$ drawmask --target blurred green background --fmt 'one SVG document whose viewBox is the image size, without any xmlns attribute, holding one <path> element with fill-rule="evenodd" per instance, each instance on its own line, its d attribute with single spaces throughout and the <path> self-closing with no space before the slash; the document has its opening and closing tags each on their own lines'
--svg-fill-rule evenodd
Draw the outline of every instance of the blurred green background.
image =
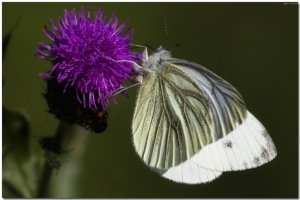
<svg viewBox="0 0 300 200">
<path fill-rule="evenodd" d="M 44 25 L 49 25 L 49 18 L 56 19 L 63 14 L 64 9 L 79 8 L 90 4 L 93 12 L 98 6 L 104 6 L 106 16 L 115 11 L 121 22 L 129 18 L 129 26 L 134 29 L 134 44 L 146 44 L 157 47 L 164 42 L 165 34 L 164 16 L 168 18 L 169 48 L 173 48 L 177 42 L 181 46 L 173 50 L 173 56 L 202 64 L 234 85 L 242 94 L 250 111 L 263 123 L 270 133 L 278 150 L 278 157 L 271 162 L 259 168 L 245 171 L 225 173 L 218 179 L 208 184 L 194 185 L 177 184 L 160 177 L 145 166 L 136 154 L 131 141 L 131 124 L 137 88 L 127 90 L 130 98 L 118 97 L 118 106 L 110 102 L 109 111 L 109 126 L 103 134 L 89 134 L 79 173 L 70 180 L 74 185 L 74 190 L 64 190 L 68 185 L 57 180 L 67 172 L 63 169 L 51 180 L 53 184 L 62 189 L 51 192 L 51 197 L 81 197 L 88 198 L 115 197 L 137 197 L 141 198 L 168 197 L 231 198 L 235 197 L 244 198 L 264 197 L 273 198 L 294 198 L 298 196 L 298 7 L 297 3 L 3 3 L 3 36 L 9 32 L 19 17 L 19 24 L 14 29 L 3 65 L 3 77 L 5 81 L 3 92 L 3 104 L 9 109 L 24 112 L 29 119 L 33 145 L 41 136 L 50 136 L 54 134 L 58 121 L 46 112 L 47 106 L 42 94 L 46 86 L 37 74 L 50 68 L 50 63 L 34 57 L 34 52 L 39 41 L 47 41 L 41 30 Z"/>
</svg>

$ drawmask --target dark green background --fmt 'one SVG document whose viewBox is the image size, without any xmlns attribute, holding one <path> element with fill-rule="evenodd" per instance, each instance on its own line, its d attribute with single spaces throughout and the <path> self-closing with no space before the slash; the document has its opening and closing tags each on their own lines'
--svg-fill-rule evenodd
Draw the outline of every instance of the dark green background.
<svg viewBox="0 0 300 200">
<path fill-rule="evenodd" d="M 109 127 L 103 135 L 90 134 L 86 151 L 83 158 L 83 170 L 77 182 L 77 192 L 72 197 L 200 197 L 204 198 L 213 197 L 267 197 L 271 198 L 278 197 L 294 198 L 298 196 L 298 59 L 298 5 L 294 3 L 138 3 L 90 3 L 93 11 L 98 6 L 104 6 L 106 16 L 115 11 L 121 20 L 130 19 L 129 26 L 135 29 L 134 44 L 147 44 L 157 47 L 164 42 L 165 32 L 164 17 L 167 17 L 170 49 L 179 41 L 180 47 L 173 50 L 173 56 L 197 62 L 207 67 L 234 85 L 242 94 L 250 111 L 264 124 L 270 133 L 278 150 L 278 157 L 271 162 L 259 168 L 245 171 L 226 173 L 211 183 L 192 186 L 174 183 L 160 177 L 151 171 L 141 162 L 132 145 L 130 130 L 137 88 L 128 90 L 129 98 L 119 97 L 118 105 L 109 104 Z M 53 135 L 58 121 L 46 112 L 47 106 L 42 96 L 45 86 L 37 74 L 50 68 L 50 63 L 33 57 L 37 42 L 47 40 L 40 30 L 45 24 L 49 26 L 49 18 L 57 19 L 63 13 L 63 9 L 79 8 L 83 3 L 3 3 L 3 34 L 7 33 L 20 15 L 21 21 L 14 31 L 3 67 L 3 75 L 5 82 L 3 97 L 3 104 L 9 108 L 26 112 L 30 119 L 33 136 Z"/>
</svg>

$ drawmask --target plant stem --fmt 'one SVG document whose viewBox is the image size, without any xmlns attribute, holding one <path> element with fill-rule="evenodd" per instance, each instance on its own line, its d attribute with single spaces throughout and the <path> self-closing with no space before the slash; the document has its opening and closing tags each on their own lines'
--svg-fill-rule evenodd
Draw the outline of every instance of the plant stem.
<svg viewBox="0 0 300 200">
<path fill-rule="evenodd" d="M 37 194 L 37 198 L 45 198 L 48 192 L 49 185 L 50 183 L 51 177 L 53 170 L 53 168 L 47 163 L 49 162 L 45 162 L 43 170 L 39 184 L 38 192 Z"/>
<path fill-rule="evenodd" d="M 84 143 L 84 139 L 86 136 L 88 131 L 84 129 L 81 127 L 75 125 L 71 125 L 65 122 L 61 121 L 60 122 L 54 136 L 54 137 L 61 145 L 62 149 L 66 150 L 71 148 L 75 148 L 76 146 L 76 150 L 72 151 L 73 152 L 77 153 L 82 151 L 82 147 L 84 145 L 79 143 Z M 47 197 L 51 179 L 53 172 L 53 167 L 50 166 L 48 162 L 45 162 L 41 177 L 39 183 L 37 191 L 37 198 L 43 198 Z"/>
</svg>

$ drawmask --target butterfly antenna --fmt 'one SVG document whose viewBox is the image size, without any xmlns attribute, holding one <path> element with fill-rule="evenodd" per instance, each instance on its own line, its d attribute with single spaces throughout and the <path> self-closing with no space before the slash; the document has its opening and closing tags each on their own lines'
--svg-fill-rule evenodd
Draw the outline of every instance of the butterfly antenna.
<svg viewBox="0 0 300 200">
<path fill-rule="evenodd" d="M 168 33 L 167 19 L 167 17 L 164 18 L 165 30 L 165 40 L 166 46 L 165 44 L 166 48 L 165 46 L 166 50 L 168 47 L 168 38 L 169 40 Z"/>
<path fill-rule="evenodd" d="M 154 52 L 156 49 L 154 47 L 147 44 L 144 44 L 144 46 L 145 46 L 149 49 L 153 50 Z"/>
</svg>

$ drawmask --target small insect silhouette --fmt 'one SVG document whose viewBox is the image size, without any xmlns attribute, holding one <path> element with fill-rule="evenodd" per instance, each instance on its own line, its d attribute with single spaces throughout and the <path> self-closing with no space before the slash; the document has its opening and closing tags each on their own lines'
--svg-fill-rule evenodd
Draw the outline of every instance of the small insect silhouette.
<svg viewBox="0 0 300 200">
<path fill-rule="evenodd" d="M 64 154 L 65 155 L 70 151 L 72 151 L 72 149 L 70 150 L 63 150 L 63 149 L 60 143 L 56 138 L 50 137 L 45 137 L 41 139 L 40 138 L 39 143 L 41 148 L 45 159 L 48 164 L 58 172 L 60 168 L 63 164 L 66 161 L 63 161 Z"/>
</svg>

